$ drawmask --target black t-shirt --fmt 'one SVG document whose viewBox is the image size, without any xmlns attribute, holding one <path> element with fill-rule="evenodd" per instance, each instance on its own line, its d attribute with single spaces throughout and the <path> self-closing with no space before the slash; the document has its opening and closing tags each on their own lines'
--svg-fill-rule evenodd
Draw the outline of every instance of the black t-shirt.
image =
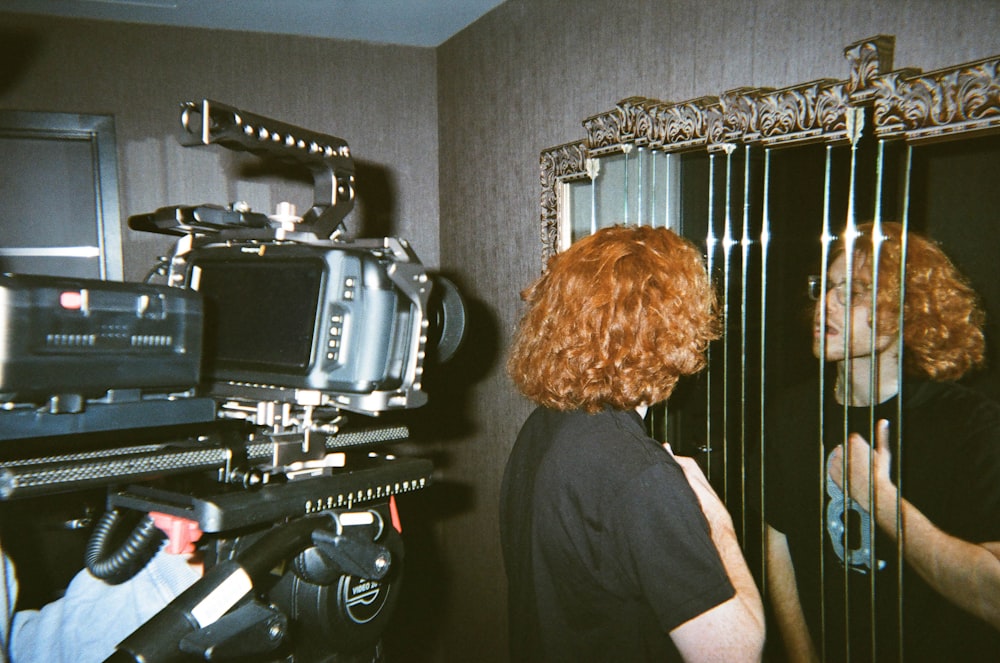
<svg viewBox="0 0 1000 663">
<path fill-rule="evenodd" d="M 594 415 L 537 408 L 524 424 L 507 464 L 500 499 L 500 527 L 509 594 L 511 660 L 555 662 L 681 660 L 668 634 L 672 629 L 732 597 L 735 593 L 710 537 L 709 529 L 696 497 L 675 459 L 645 433 L 638 413 L 607 410 Z"/>
<path fill-rule="evenodd" d="M 905 661 L 996 661 L 1000 653 L 1000 632 L 948 602 L 931 588 L 905 563 L 900 574 L 898 545 L 875 526 L 871 516 L 843 494 L 827 475 L 826 464 L 830 452 L 845 440 L 845 431 L 859 433 L 874 446 L 870 422 L 888 418 L 890 422 L 891 477 L 903 496 L 939 528 L 956 537 L 975 543 L 1000 540 L 1000 407 L 974 391 L 951 383 L 907 382 L 903 388 L 902 427 L 898 426 L 899 406 L 897 397 L 873 408 L 839 406 L 828 393 L 823 405 L 822 442 L 820 446 L 820 407 L 816 382 L 790 392 L 773 407 L 767 430 L 765 499 L 767 522 L 787 536 L 802 605 L 815 643 L 825 642 L 826 661 L 898 661 L 901 638 Z M 902 583 L 903 630 L 899 626 L 900 578 Z M 872 653 L 872 623 L 875 628 L 875 649 Z M 901 446 L 896 445 L 898 431 L 902 432 Z"/>
</svg>

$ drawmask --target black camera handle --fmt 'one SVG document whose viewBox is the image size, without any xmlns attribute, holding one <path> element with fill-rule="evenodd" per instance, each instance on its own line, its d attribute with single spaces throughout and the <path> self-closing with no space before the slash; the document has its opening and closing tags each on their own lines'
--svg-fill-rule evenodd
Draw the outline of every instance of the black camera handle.
<svg viewBox="0 0 1000 663">
<path fill-rule="evenodd" d="M 345 231 L 344 219 L 353 209 L 356 195 L 354 162 L 348 144 L 341 138 L 308 130 L 204 98 L 199 102 L 191 101 L 181 104 L 182 143 L 186 146 L 217 144 L 235 151 L 245 151 L 260 157 L 304 166 L 311 172 L 314 184 L 314 198 L 310 209 L 293 223 L 297 231 L 310 233 L 320 239 L 327 239 Z M 191 233 L 210 233 L 233 228 L 263 228 L 273 224 L 267 216 L 242 209 L 200 205 L 161 208 L 154 213 L 129 217 L 129 225 L 132 229 L 176 235 Z"/>
</svg>

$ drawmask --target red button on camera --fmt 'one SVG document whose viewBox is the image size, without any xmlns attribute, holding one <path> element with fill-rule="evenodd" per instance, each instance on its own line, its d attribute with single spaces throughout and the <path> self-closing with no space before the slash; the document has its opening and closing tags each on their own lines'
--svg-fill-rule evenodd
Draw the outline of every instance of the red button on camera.
<svg viewBox="0 0 1000 663">
<path fill-rule="evenodd" d="M 60 294 L 59 301 L 61 306 L 65 309 L 70 310 L 81 310 L 83 306 L 83 302 L 84 298 L 82 292 L 78 291 L 65 291 Z"/>
</svg>

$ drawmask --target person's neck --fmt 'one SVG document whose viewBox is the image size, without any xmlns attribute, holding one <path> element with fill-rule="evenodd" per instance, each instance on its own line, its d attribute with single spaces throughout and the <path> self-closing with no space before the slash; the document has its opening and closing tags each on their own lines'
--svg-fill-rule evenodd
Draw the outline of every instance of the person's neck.
<svg viewBox="0 0 1000 663">
<path fill-rule="evenodd" d="M 851 406 L 866 406 L 883 403 L 899 393 L 898 354 L 891 352 L 878 353 L 875 358 L 869 357 L 856 358 L 838 362 L 835 392 L 837 402 Z"/>
</svg>

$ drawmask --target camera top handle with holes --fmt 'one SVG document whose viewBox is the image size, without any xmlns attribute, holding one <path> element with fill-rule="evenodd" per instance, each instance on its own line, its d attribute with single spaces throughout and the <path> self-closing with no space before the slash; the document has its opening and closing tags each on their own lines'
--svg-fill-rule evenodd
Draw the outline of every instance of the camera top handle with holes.
<svg viewBox="0 0 1000 663">
<path fill-rule="evenodd" d="M 188 207 L 168 207 L 128 222 L 133 229 L 179 235 L 217 232 L 241 228 L 264 229 L 277 225 L 276 237 L 288 230 L 298 230 L 317 239 L 331 239 L 344 232 L 344 218 L 352 211 L 355 201 L 355 179 L 354 164 L 348 144 L 340 138 L 310 131 L 206 99 L 199 102 L 186 102 L 181 105 L 182 144 L 189 146 L 216 144 L 237 151 L 246 151 L 261 157 L 304 165 L 312 172 L 314 183 L 314 199 L 311 207 L 300 219 L 291 214 L 287 220 L 293 225 L 282 225 L 284 206 L 272 217 L 237 207 L 224 208 L 207 205 Z"/>
</svg>

